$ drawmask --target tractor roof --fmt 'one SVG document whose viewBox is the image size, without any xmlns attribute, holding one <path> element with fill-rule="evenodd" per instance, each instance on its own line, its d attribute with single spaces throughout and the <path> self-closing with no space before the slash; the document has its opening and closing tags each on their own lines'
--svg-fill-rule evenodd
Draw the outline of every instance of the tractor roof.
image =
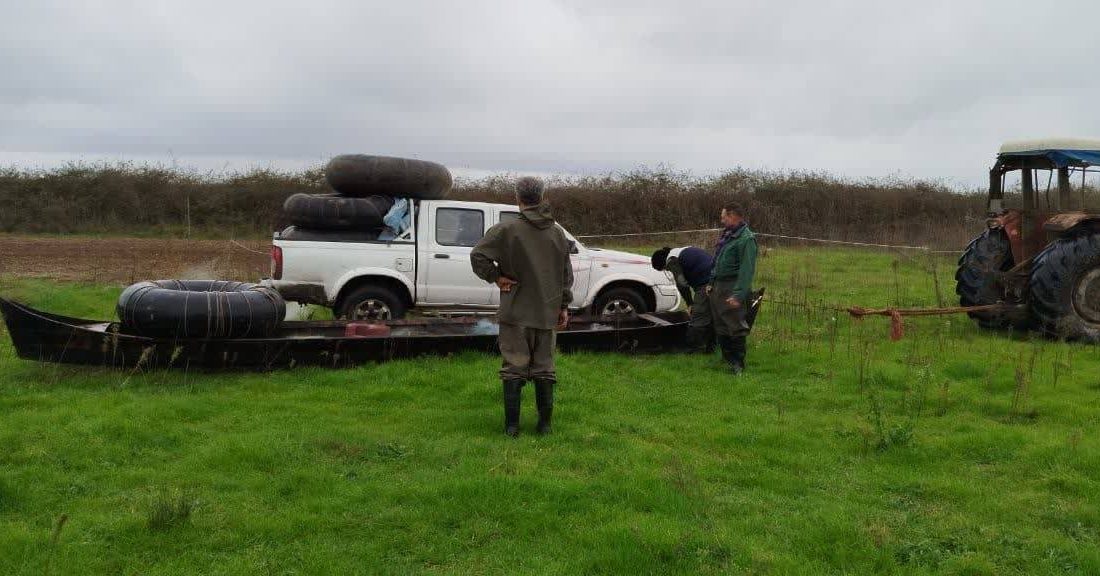
<svg viewBox="0 0 1100 576">
<path fill-rule="evenodd" d="M 1026 140 L 1007 142 L 1002 145 L 998 154 L 998 159 L 1025 158 L 1044 158 L 1054 167 L 1060 168 L 1070 166 L 1078 167 L 1100 165 L 1100 139 L 1055 138 L 1047 139 Z"/>
</svg>

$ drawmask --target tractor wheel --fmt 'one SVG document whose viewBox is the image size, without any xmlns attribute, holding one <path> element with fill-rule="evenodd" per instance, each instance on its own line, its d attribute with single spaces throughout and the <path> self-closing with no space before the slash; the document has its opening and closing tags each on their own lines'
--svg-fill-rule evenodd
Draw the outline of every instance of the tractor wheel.
<svg viewBox="0 0 1100 576">
<path fill-rule="evenodd" d="M 1029 280 L 1029 303 L 1036 326 L 1049 336 L 1070 340 L 1081 340 L 1095 343 L 1100 341 L 1100 233 L 1094 232 L 1059 239 L 1052 243 L 1037 256 Z"/>
<path fill-rule="evenodd" d="M 1009 239 L 1004 229 L 988 229 L 969 243 L 959 260 L 956 275 L 956 291 L 962 306 L 971 306 L 995 304 L 1004 299 L 1005 287 L 999 273 L 1009 270 L 1014 266 Z M 981 327 L 991 329 L 1001 329 L 1009 327 L 1011 322 L 1005 314 L 997 312 L 973 312 L 969 314 Z"/>
</svg>

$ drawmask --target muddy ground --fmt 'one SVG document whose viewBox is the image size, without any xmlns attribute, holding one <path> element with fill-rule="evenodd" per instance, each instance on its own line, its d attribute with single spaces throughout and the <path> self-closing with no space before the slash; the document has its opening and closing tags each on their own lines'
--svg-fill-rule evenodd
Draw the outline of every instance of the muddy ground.
<svg viewBox="0 0 1100 576">
<path fill-rule="evenodd" d="M 20 236 L 0 235 L 0 276 L 121 284 L 164 278 L 197 279 L 213 278 L 246 281 L 256 281 L 268 274 L 270 241 L 244 240 L 208 240 Z"/>
</svg>

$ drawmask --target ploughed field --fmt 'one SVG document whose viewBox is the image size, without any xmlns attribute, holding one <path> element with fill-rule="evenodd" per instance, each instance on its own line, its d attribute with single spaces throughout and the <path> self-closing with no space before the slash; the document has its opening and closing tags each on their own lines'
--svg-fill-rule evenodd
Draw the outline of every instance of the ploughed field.
<svg viewBox="0 0 1100 576">
<path fill-rule="evenodd" d="M 204 279 L 222 277 L 255 280 L 268 272 L 270 240 L 197 240 L 153 238 L 0 235 L 0 276 L 111 284 L 130 283 L 148 279 L 177 278 Z"/>
<path fill-rule="evenodd" d="M 893 574 L 1097 574 L 1100 563 L 1100 350 L 1013 335 L 981 333 L 961 316 L 906 321 L 904 339 L 892 343 L 887 318 L 850 319 L 831 305 L 904 306 L 953 304 L 952 257 L 776 246 L 760 259 L 760 282 L 770 291 L 752 338 L 748 373 L 737 380 L 724 374 L 716 356 L 563 355 L 553 436 L 535 438 L 533 392 L 524 390 L 523 436 L 517 441 L 502 436 L 498 359 L 482 354 L 398 362 L 342 371 L 307 369 L 269 373 L 119 372 L 33 363 L 16 359 L 6 334 L 0 334 L 0 574 L 628 573 Z M 127 274 L 99 278 L 45 274 L 28 259 L 25 269 L 5 268 L 0 291 L 52 312 L 109 318 Z M 162 276 L 152 261 L 134 279 Z M 26 276 L 86 280 L 64 282 Z"/>
</svg>

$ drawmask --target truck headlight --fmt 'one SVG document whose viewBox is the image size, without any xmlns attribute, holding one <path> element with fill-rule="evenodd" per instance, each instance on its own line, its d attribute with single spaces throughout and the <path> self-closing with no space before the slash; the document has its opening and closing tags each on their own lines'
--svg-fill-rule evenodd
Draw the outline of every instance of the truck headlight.
<svg viewBox="0 0 1100 576">
<path fill-rule="evenodd" d="M 679 293 L 675 285 L 658 285 L 657 288 L 659 293 L 663 296 L 675 296 Z"/>
</svg>

